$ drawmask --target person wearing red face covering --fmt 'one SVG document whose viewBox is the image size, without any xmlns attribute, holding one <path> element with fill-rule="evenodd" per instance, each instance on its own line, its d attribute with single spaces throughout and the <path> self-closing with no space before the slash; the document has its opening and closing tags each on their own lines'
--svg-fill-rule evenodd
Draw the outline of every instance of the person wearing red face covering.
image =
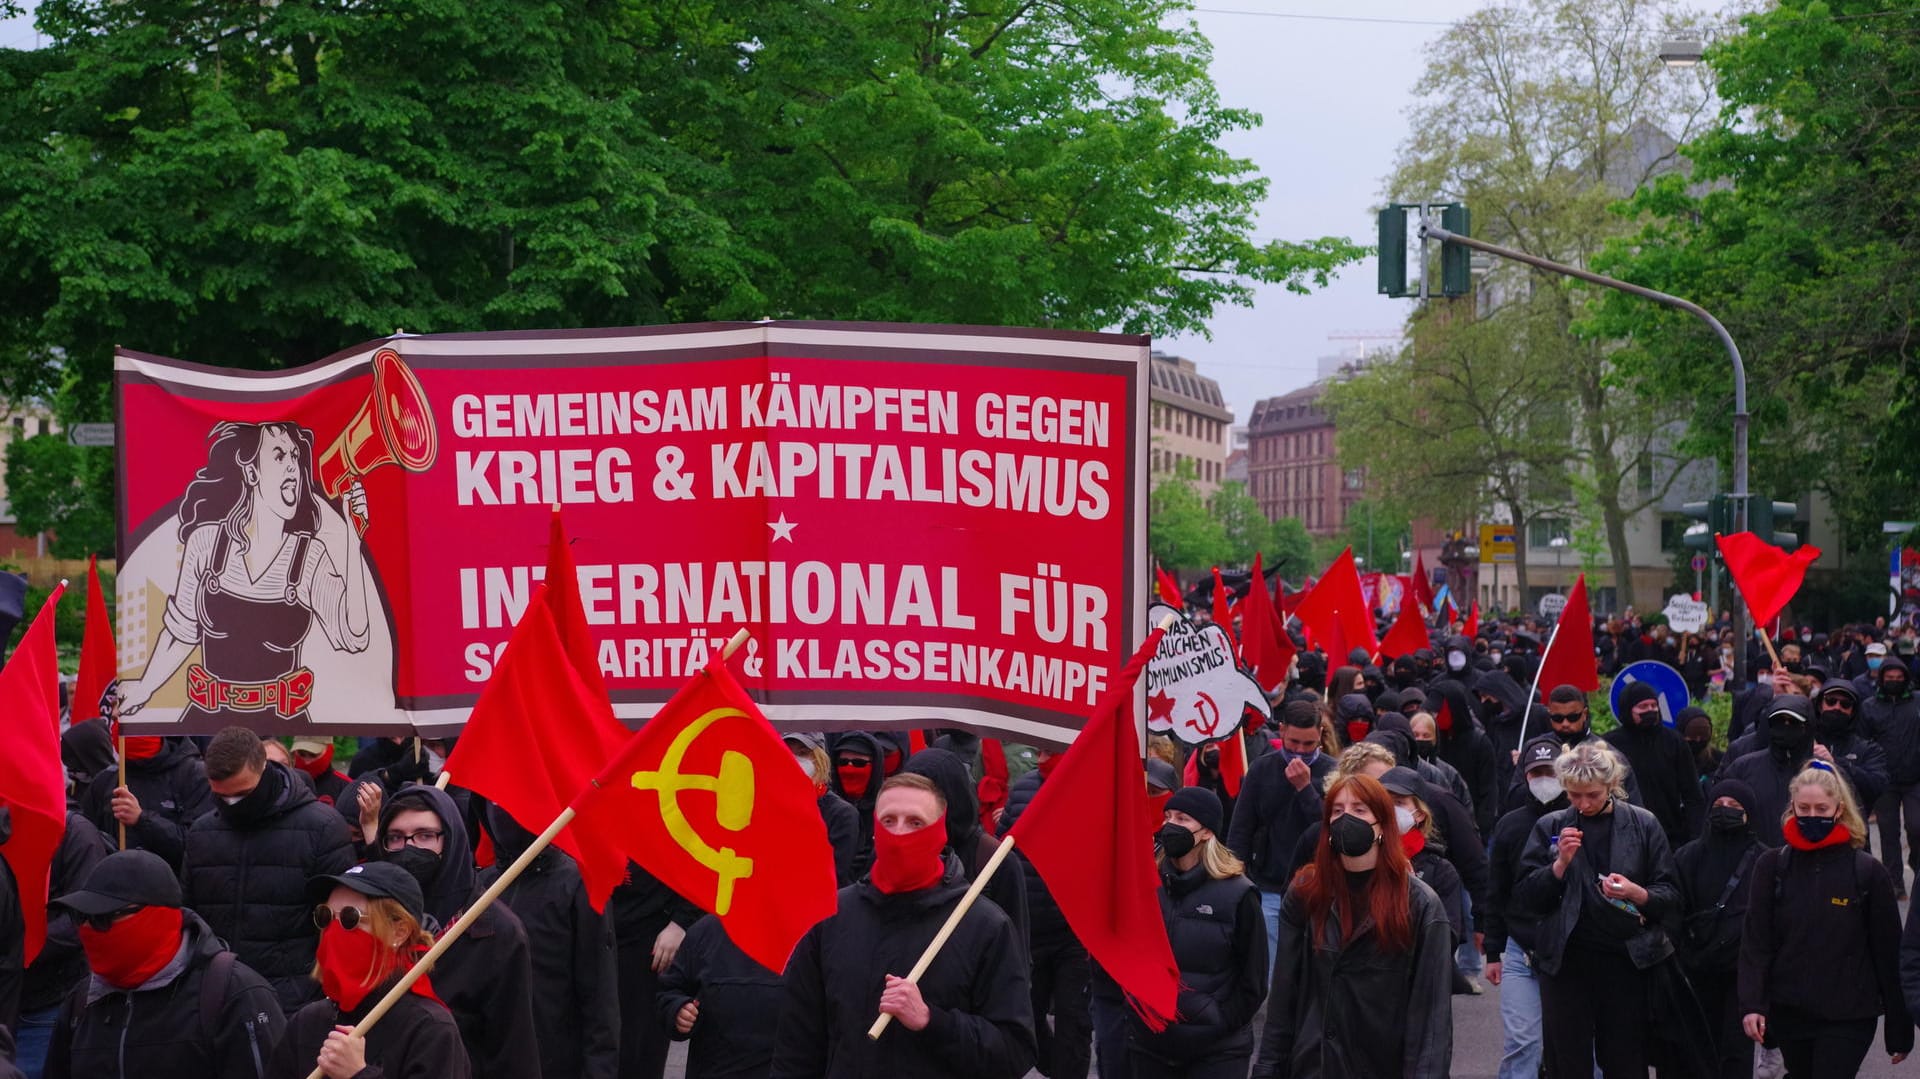
<svg viewBox="0 0 1920 1079">
<path fill-rule="evenodd" d="M 321 929 L 313 974 L 324 995 L 292 1016 L 265 1072 L 270 1079 L 304 1079 L 317 1065 L 325 1079 L 470 1079 L 469 1060 L 453 1016 L 435 995 L 429 977 L 422 977 L 366 1035 L 357 1038 L 350 1033 L 431 945 L 431 937 L 422 926 L 425 900 L 414 875 L 388 862 L 358 864 L 339 874 L 318 876 L 308 882 L 309 895 L 316 900 L 312 919 Z"/>
<path fill-rule="evenodd" d="M 334 746 L 330 739 L 318 738 L 299 738 L 292 743 L 291 756 L 294 767 L 311 778 L 318 801 L 335 806 L 352 782 L 349 778 L 333 768 Z"/>
<path fill-rule="evenodd" d="M 854 731 L 829 736 L 827 747 L 832 771 L 831 780 L 833 791 L 854 808 L 859 826 L 859 839 L 852 867 L 852 879 L 857 880 L 865 876 L 872 862 L 874 837 L 874 809 L 883 779 L 884 756 L 880 740 L 870 732 Z"/>
<path fill-rule="evenodd" d="M 58 1079 L 263 1079 L 265 1062 L 286 1024 L 271 985 L 228 953 L 197 914 L 182 908 L 180 887 L 164 860 L 148 852 L 129 850 L 102 858 L 78 889 L 53 901 L 76 920 L 91 976 L 67 997 L 55 1022 L 43 1076 Z"/>
<path fill-rule="evenodd" d="M 118 786 L 118 769 L 109 767 L 95 775 L 81 801 L 80 811 L 104 834 L 115 835 L 121 822 L 126 824 L 128 849 L 148 850 L 165 859 L 177 873 L 182 866 L 186 834 L 196 819 L 213 809 L 214 801 L 198 748 L 185 737 L 128 736 L 126 740 L 127 781 L 124 787 Z"/>
<path fill-rule="evenodd" d="M 967 1077 L 971 1079 L 1018 1079 L 1035 1063 L 1035 1042 L 1025 951 L 1006 915 L 986 898 L 976 902 L 918 983 L 903 980 L 966 891 L 967 882 L 957 859 L 946 853 L 945 803 L 935 783 L 923 776 L 905 774 L 886 780 L 876 799 L 875 859 L 866 880 L 839 891 L 837 912 L 811 929 L 796 948 L 786 970 L 786 996 L 777 1027 L 771 1075 L 775 1079 L 833 1079 L 856 1076 Z M 867 1038 L 867 1029 L 881 1013 L 894 1018 L 878 1040 Z"/>
</svg>

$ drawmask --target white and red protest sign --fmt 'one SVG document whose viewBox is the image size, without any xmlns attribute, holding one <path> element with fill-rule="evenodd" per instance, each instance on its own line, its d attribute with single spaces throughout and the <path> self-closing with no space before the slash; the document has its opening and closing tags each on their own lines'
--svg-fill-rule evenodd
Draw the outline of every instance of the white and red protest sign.
<svg viewBox="0 0 1920 1079">
<path fill-rule="evenodd" d="M 1189 747 L 1229 735 L 1238 729 L 1249 707 L 1264 717 L 1271 716 L 1271 707 L 1252 673 L 1241 668 L 1225 631 L 1216 624 L 1199 625 L 1165 604 L 1155 602 L 1147 610 L 1150 625 L 1172 620 L 1145 672 L 1146 724 L 1150 731 L 1168 733 Z"/>
<path fill-rule="evenodd" d="M 1147 596 L 1144 337 L 953 327 L 778 322 L 592 331 L 396 336 L 284 373 L 233 372 L 125 351 L 118 356 L 121 678 L 131 722 L 205 732 L 238 721 L 268 733 L 453 731 L 464 720 L 543 573 L 550 505 L 562 505 L 589 620 L 618 715 L 632 723 L 648 717 L 740 627 L 752 633 L 736 667 L 769 716 L 790 729 L 957 725 L 1039 742 L 1068 742 L 1121 656 L 1140 639 Z"/>
</svg>

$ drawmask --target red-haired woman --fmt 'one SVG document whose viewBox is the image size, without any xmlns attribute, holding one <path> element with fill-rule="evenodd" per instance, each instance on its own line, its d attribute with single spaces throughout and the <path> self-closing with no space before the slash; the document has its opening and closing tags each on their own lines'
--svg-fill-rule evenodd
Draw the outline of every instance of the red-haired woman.
<svg viewBox="0 0 1920 1079">
<path fill-rule="evenodd" d="M 1400 1076 L 1410 1079 L 1439 1079 L 1449 1074 L 1452 1043 L 1451 984 L 1453 969 L 1451 926 L 1439 897 L 1413 874 L 1399 838 L 1392 797 L 1376 780 L 1358 774 L 1336 779 L 1325 793 L 1322 833 L 1313 860 L 1295 878 L 1283 902 L 1266 1027 L 1252 1074 L 1254 1078 Z"/>
</svg>

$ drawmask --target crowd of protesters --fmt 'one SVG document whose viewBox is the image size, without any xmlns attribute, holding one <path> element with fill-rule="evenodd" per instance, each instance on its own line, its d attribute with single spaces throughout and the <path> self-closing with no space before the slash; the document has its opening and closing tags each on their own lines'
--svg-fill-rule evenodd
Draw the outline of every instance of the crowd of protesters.
<svg viewBox="0 0 1920 1079">
<path fill-rule="evenodd" d="M 803 937 L 784 971 L 766 970 L 735 947 L 718 922 L 635 865 L 604 910 L 595 910 L 569 856 L 549 847 L 363 1038 L 352 1029 L 546 822 L 517 820 L 467 790 L 434 786 L 450 742 L 368 738 L 342 769 L 328 740 L 279 741 L 236 726 L 211 737 L 127 737 L 124 781 L 101 719 L 71 723 L 61 739 L 71 807 L 53 870 L 45 947 L 22 964 L 23 912 L 13 880 L 0 881 L 0 1076 L 387 1079 L 658 1079 L 673 1041 L 689 1042 L 687 1074 L 698 1077 L 904 1076 L 1119 1077 L 1445 1076 L 1454 1071 L 1452 997 L 1499 987 L 1503 1077 L 1747 1075 L 1769 1057 L 1790 1076 L 1853 1075 L 1880 1036 L 1896 1063 L 1911 1049 L 1920 992 L 1920 925 L 1899 915 L 1920 820 L 1920 712 L 1910 687 L 1911 628 L 1782 633 L 1778 665 L 1757 642 L 1739 684 L 1724 629 L 1678 636 L 1622 618 L 1595 626 L 1600 675 L 1652 658 L 1680 669 L 1696 700 L 1675 716 L 1645 682 L 1620 688 L 1617 716 L 1573 685 L 1543 686 L 1528 700 L 1548 626 L 1490 621 L 1476 637 L 1436 630 L 1430 648 L 1387 661 L 1302 650 L 1286 684 L 1238 730 L 1248 767 L 1230 776 L 1218 743 L 1184 748 L 1155 735 L 1141 773 L 1158 829 L 1138 842 L 1157 859 L 1167 935 L 1181 978 L 1175 1021 L 1149 1024 L 1079 943 L 1038 873 L 1015 852 L 923 977 L 903 977 L 1062 758 L 952 730 L 786 735 L 796 767 L 812 778 L 841 888 L 837 912 Z M 1699 702 L 1728 693 L 1732 722 L 1718 733 Z"/>
</svg>

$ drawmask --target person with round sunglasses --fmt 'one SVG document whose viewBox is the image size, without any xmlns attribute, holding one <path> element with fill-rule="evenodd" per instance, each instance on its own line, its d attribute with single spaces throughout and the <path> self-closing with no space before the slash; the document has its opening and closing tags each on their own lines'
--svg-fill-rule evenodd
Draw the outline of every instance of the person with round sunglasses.
<svg viewBox="0 0 1920 1079">
<path fill-rule="evenodd" d="M 290 1020 L 267 1069 L 268 1079 L 304 1079 L 316 1066 L 327 1079 L 470 1079 L 469 1059 L 453 1016 L 434 994 L 429 978 L 422 976 L 363 1037 L 352 1032 L 433 943 L 424 925 L 424 902 L 418 881 L 409 872 L 393 864 L 376 862 L 356 865 L 342 873 L 310 879 L 307 891 L 315 903 L 311 919 L 321 933 L 312 975 L 320 984 L 324 998 L 302 1007 Z"/>
<path fill-rule="evenodd" d="M 75 919 L 90 976 L 66 998 L 55 1021 L 42 1076 L 53 1079 L 262 1079 L 262 1065 L 286 1025 L 272 986 L 228 952 L 198 915 L 182 907 L 180 886 L 165 860 L 147 851 L 131 850 L 108 855 L 86 876 L 80 888 L 52 901 Z"/>
</svg>

